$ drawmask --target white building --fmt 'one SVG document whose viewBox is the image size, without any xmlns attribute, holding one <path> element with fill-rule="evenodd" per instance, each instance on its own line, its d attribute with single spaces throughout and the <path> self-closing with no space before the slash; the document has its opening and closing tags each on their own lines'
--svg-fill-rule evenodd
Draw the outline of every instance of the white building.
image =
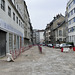
<svg viewBox="0 0 75 75">
<path fill-rule="evenodd" d="M 44 30 L 40 30 L 36 31 L 39 33 L 39 38 L 40 44 L 44 43 Z"/>
<path fill-rule="evenodd" d="M 69 0 L 68 4 L 67 2 L 67 7 L 68 19 L 68 26 L 67 24 L 68 28 L 68 42 L 74 42 L 74 46 L 75 44 L 75 0 Z"/>
<path fill-rule="evenodd" d="M 29 28 L 30 30 L 29 21 L 30 21 L 29 16 L 27 9 L 27 7 L 25 7 L 26 5 L 24 1 L 22 0 L 18 0 L 19 1 L 23 2 L 24 4 L 24 6 L 21 6 L 22 4 L 19 4 L 17 1 L 17 0 L 4 0 L 0 0 L 0 56 L 5 56 L 7 52 L 15 52 L 15 50 L 19 50 L 20 48 L 24 46 L 24 40 L 26 36 L 29 40 L 30 35 L 30 31 Z M 25 21 L 25 15 L 27 18 Z M 21 7 L 20 9 L 20 5 Z M 26 21 L 26 23 L 24 22 Z M 26 32 L 25 30 L 26 28 Z"/>
</svg>

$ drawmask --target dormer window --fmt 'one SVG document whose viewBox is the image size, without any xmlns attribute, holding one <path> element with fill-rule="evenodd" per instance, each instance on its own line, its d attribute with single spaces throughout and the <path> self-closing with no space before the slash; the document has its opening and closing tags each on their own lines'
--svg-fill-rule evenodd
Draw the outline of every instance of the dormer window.
<svg viewBox="0 0 75 75">
<path fill-rule="evenodd" d="M 60 23 L 56 24 L 59 26 L 60 26 Z"/>
<path fill-rule="evenodd" d="M 13 4 L 15 4 L 15 0 L 12 0 Z"/>
</svg>

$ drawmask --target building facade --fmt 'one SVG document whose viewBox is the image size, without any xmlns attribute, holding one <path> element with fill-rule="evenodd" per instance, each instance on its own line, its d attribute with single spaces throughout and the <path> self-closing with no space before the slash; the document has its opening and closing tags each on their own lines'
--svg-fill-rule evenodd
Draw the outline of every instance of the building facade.
<svg viewBox="0 0 75 75">
<path fill-rule="evenodd" d="M 57 30 L 58 28 L 65 19 L 65 18 L 62 14 L 58 14 L 58 16 L 57 14 L 55 18 L 54 16 L 54 20 L 53 18 L 52 22 L 50 22 L 50 27 L 51 25 L 50 30 L 51 30 L 50 35 L 50 39 L 52 44 L 55 44 L 57 40 L 58 42 L 58 40 L 62 38 L 57 39 L 59 38 L 56 37 L 59 37 L 55 34 L 58 34 L 59 31 Z M 66 26 L 65 25 L 65 27 L 66 27 Z M 61 30 L 60 29 L 60 31 L 61 31 Z M 65 34 L 66 34 L 66 33 L 65 32 Z M 62 35 L 62 37 L 63 37 L 63 36 Z"/>
<path fill-rule="evenodd" d="M 65 20 L 63 21 L 59 24 L 55 30 L 55 39 L 56 43 L 61 43 L 66 42 L 66 24 Z"/>
<path fill-rule="evenodd" d="M 34 29 L 33 32 L 33 44 L 39 44 L 40 42 L 40 37 L 39 33 L 37 29 Z"/>
<path fill-rule="evenodd" d="M 25 3 L 23 0 L 0 0 L 0 36 L 1 34 L 0 39 L 0 44 L 1 42 L 0 47 L 0 56 L 4 56 L 7 54 L 5 53 L 11 52 L 15 52 L 15 50 L 18 50 L 25 45 L 24 44 L 25 32 L 24 34 L 26 25 L 25 23 L 25 19 L 24 15 L 26 14 L 27 17 L 28 15 L 27 22 L 27 29 L 30 29 L 29 20 L 30 22 L 29 14 L 25 12 L 24 11 L 25 8 L 27 12 L 28 12 L 26 7 L 25 6 L 26 6 Z M 30 35 L 30 30 L 27 30 L 27 35 L 29 35 L 27 38 L 29 39 Z M 17 1 L 21 1 L 22 4 L 19 4 L 21 3 Z M 20 5 L 24 4 L 24 6 L 22 6 Z"/>
<path fill-rule="evenodd" d="M 39 44 L 43 44 L 44 42 L 44 30 L 39 30 L 37 31 L 39 34 L 39 39 L 38 37 L 39 41 Z"/>
<path fill-rule="evenodd" d="M 50 24 L 47 24 L 46 28 L 44 32 L 44 37 L 45 43 L 50 43 L 51 39 L 50 41 L 50 30 L 51 32 L 50 28 Z"/>
<path fill-rule="evenodd" d="M 75 0 L 69 0 L 68 4 L 67 2 L 67 7 L 66 12 L 68 16 L 67 19 L 68 24 L 67 25 L 68 30 L 67 41 L 69 42 L 73 42 L 75 46 Z"/>
<path fill-rule="evenodd" d="M 54 16 L 54 19 L 48 24 L 47 25 L 44 33 L 45 41 L 46 44 L 50 43 L 54 44 L 64 42 L 66 42 L 66 32 L 65 34 L 66 30 L 66 25 L 65 18 L 62 14 L 58 14 L 58 16 L 57 14 L 55 18 Z"/>
</svg>

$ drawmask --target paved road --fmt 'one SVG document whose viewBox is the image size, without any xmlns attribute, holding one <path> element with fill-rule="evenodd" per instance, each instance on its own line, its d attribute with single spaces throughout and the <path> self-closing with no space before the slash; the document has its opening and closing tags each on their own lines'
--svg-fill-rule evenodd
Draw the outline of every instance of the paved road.
<svg viewBox="0 0 75 75">
<path fill-rule="evenodd" d="M 43 51 L 43 54 L 40 54 L 37 46 L 33 47 L 29 50 L 27 51 L 26 51 L 19 56 L 15 61 L 16 62 L 6 62 L 4 57 L 4 59 L 0 59 L 0 75 L 75 75 L 75 52 L 71 51 L 68 53 L 61 53 L 60 49 L 55 49 L 46 47 L 42 47 Z"/>
</svg>

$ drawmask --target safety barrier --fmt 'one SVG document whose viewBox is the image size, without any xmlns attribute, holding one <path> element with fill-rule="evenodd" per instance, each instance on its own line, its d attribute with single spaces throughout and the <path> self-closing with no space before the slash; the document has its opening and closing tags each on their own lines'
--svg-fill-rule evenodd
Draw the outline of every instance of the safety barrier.
<svg viewBox="0 0 75 75">
<path fill-rule="evenodd" d="M 74 51 L 75 51 L 75 47 L 71 48 L 61 48 L 61 52 L 69 52 L 69 50 Z"/>
<path fill-rule="evenodd" d="M 12 55 L 13 59 L 15 59 L 23 52 L 30 49 L 32 46 L 32 45 L 29 46 L 20 48 L 19 50 L 15 49 L 14 51 L 12 50 L 10 50 L 10 54 Z"/>
<path fill-rule="evenodd" d="M 75 47 L 73 47 L 73 51 L 75 51 Z"/>
</svg>

